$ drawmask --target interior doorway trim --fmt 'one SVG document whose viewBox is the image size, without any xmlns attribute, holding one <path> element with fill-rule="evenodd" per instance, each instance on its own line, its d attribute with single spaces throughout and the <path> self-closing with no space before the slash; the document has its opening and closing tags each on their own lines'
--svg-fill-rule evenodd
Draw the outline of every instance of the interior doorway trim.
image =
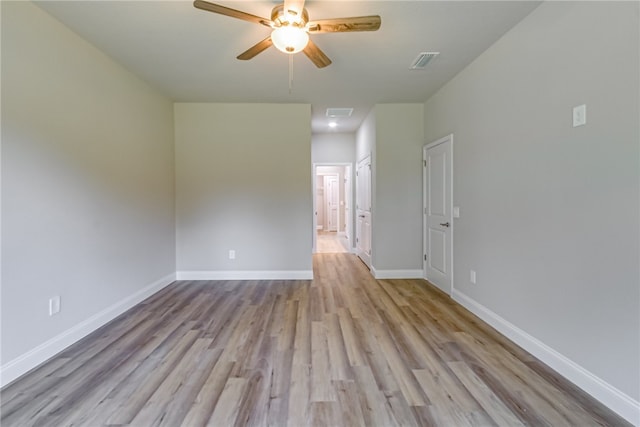
<svg viewBox="0 0 640 427">
<path fill-rule="evenodd" d="M 349 252 L 353 254 L 354 250 L 353 242 L 354 240 L 354 213 L 353 208 L 354 182 L 353 175 L 354 163 L 350 162 L 314 162 L 312 165 L 312 199 L 313 203 L 312 218 L 312 253 L 316 253 L 317 249 L 317 229 L 318 225 L 317 216 L 318 209 L 317 202 L 317 167 L 330 167 L 332 166 L 345 168 L 345 177 L 349 173 L 348 181 L 350 185 L 345 190 L 345 207 L 349 213 L 348 218 L 345 218 L 346 226 L 350 232 L 348 243 L 349 243 Z"/>
</svg>

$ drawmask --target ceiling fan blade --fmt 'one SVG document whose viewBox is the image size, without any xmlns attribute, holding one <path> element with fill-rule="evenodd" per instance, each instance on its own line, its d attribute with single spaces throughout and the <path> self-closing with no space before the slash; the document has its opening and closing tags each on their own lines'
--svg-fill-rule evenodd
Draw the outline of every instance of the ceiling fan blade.
<svg viewBox="0 0 640 427">
<path fill-rule="evenodd" d="M 194 0 L 194 7 L 203 10 L 224 15 L 243 20 L 251 22 L 260 24 L 271 27 L 272 21 L 264 18 L 227 7 L 202 0 Z"/>
<path fill-rule="evenodd" d="M 313 41 L 309 40 L 308 44 L 303 51 L 308 58 L 319 68 L 323 68 L 331 64 L 332 62 L 317 46 Z"/>
<path fill-rule="evenodd" d="M 373 31 L 379 30 L 381 23 L 381 18 L 377 15 L 373 15 L 371 16 L 367 16 L 344 18 L 327 19 L 323 20 L 312 21 L 307 24 L 308 31 L 313 34 L 335 32 Z"/>
<path fill-rule="evenodd" d="M 238 56 L 237 59 L 242 60 L 247 60 L 251 59 L 260 53 L 268 48 L 273 44 L 271 37 L 271 35 L 250 48 Z"/>
<path fill-rule="evenodd" d="M 303 13 L 304 7 L 304 0 L 284 0 L 284 11 L 288 12 L 293 15 L 298 16 L 299 16 Z"/>
</svg>

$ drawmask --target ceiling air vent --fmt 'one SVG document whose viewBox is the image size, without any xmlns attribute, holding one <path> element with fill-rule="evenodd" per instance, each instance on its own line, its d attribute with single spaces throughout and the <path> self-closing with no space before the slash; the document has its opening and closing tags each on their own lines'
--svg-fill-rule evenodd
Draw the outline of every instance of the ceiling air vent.
<svg viewBox="0 0 640 427">
<path fill-rule="evenodd" d="M 326 116 L 332 118 L 339 118 L 348 117 L 352 116 L 353 108 L 327 108 L 326 112 Z"/>
<path fill-rule="evenodd" d="M 412 63 L 410 66 L 410 70 L 420 70 L 424 69 L 429 62 L 439 54 L 439 52 L 421 52 Z"/>
</svg>

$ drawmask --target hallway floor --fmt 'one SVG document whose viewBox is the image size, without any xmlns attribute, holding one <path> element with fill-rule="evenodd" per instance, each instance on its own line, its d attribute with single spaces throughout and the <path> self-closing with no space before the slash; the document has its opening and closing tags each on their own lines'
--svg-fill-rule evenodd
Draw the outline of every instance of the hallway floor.
<svg viewBox="0 0 640 427">
<path fill-rule="evenodd" d="M 317 234 L 316 253 L 348 253 L 349 251 L 348 247 L 349 247 L 348 241 L 345 236 L 335 232 L 322 231 L 318 231 Z"/>
</svg>

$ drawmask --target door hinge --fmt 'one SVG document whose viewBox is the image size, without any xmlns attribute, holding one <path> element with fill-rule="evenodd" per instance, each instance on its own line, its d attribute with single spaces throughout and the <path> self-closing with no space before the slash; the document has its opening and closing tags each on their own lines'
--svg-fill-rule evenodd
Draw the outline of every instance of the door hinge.
<svg viewBox="0 0 640 427">
<path fill-rule="evenodd" d="M 427 164 L 426 160 L 423 160 L 423 165 L 425 168 Z"/>
<path fill-rule="evenodd" d="M 427 255 L 425 253 L 424 255 L 424 261 L 428 260 L 427 259 Z"/>
</svg>

